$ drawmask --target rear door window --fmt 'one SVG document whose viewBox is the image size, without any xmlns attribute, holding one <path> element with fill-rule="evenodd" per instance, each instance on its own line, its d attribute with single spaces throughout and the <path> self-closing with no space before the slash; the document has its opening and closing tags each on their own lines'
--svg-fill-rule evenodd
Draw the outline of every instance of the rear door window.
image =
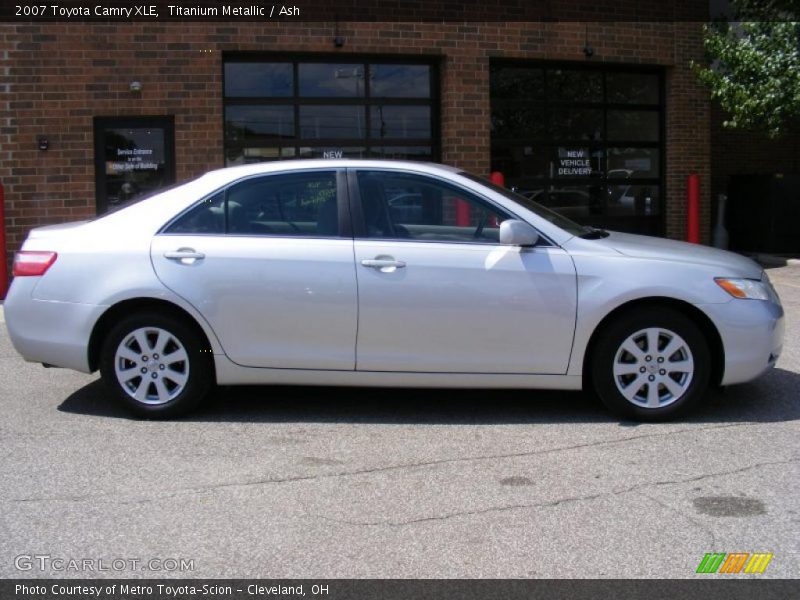
<svg viewBox="0 0 800 600">
<path fill-rule="evenodd" d="M 336 171 L 314 171 L 312 172 L 268 175 L 246 179 L 203 201 L 176 220 L 165 232 L 176 234 L 214 234 L 331 237 L 339 236 L 337 185 Z"/>
</svg>

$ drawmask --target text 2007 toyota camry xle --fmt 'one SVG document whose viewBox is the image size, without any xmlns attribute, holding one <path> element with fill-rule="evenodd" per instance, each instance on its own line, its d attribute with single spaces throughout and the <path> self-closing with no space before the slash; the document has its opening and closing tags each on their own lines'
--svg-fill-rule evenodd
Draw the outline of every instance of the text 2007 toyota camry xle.
<svg viewBox="0 0 800 600">
<path fill-rule="evenodd" d="M 784 325 L 782 306 L 764 271 L 751 260 L 731 253 L 678 242 L 581 227 L 527 199 L 458 170 L 436 165 L 387 161 L 341 160 L 270 163 L 219 170 L 93 221 L 33 229 L 14 262 L 15 277 L 5 305 L 7 324 L 14 346 L 27 360 L 89 372 L 98 370 L 119 399 L 141 416 L 174 416 L 196 405 L 214 384 L 274 384 L 577 389 L 592 387 L 609 408 L 624 416 L 652 421 L 674 416 L 699 403 L 709 385 L 747 382 L 773 366 L 781 351 Z"/>
</svg>

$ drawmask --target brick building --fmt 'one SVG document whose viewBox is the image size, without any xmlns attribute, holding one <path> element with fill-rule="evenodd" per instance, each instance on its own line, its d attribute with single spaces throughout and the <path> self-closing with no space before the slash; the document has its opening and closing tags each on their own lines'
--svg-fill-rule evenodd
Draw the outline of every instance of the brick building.
<svg viewBox="0 0 800 600">
<path fill-rule="evenodd" d="M 711 112 L 709 97 L 690 69 L 691 60 L 702 60 L 701 13 L 696 20 L 596 22 L 221 22 L 3 23 L 0 27 L 4 119 L 0 125 L 0 177 L 6 192 L 6 225 L 9 252 L 18 248 L 30 228 L 43 224 L 90 217 L 131 196 L 223 166 L 261 160 L 331 155 L 391 157 L 441 161 L 480 174 L 503 170 L 508 185 L 585 223 L 682 239 L 685 231 L 685 178 L 691 171 L 701 175 L 701 230 L 704 241 L 709 240 L 712 185 Z"/>
</svg>

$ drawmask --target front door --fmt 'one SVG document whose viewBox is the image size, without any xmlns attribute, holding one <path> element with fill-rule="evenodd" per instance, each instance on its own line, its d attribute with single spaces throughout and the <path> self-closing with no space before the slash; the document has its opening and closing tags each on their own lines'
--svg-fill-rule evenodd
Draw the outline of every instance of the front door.
<svg viewBox="0 0 800 600">
<path fill-rule="evenodd" d="M 169 288 L 192 304 L 209 322 L 228 357 L 241 366 L 304 369 L 354 370 L 357 299 L 352 237 L 340 235 L 340 208 L 336 170 L 302 171 L 296 173 L 265 175 L 245 179 L 202 201 L 154 238 L 150 253 L 159 279 Z"/>
<path fill-rule="evenodd" d="M 363 170 L 350 180 L 360 198 L 361 230 L 354 243 L 359 295 L 359 319 L 356 369 L 366 371 L 552 374 L 565 374 L 568 365 L 576 317 L 576 274 L 571 258 L 561 249 L 551 245 L 529 249 L 498 244 L 498 223 L 510 216 L 464 189 L 421 175 L 395 171 Z"/>
<path fill-rule="evenodd" d="M 96 196 L 97 213 L 102 214 L 126 202 L 157 191 L 175 183 L 174 136 L 173 117 L 157 116 L 153 117 L 96 117 L 94 121 L 95 152 Z"/>
</svg>

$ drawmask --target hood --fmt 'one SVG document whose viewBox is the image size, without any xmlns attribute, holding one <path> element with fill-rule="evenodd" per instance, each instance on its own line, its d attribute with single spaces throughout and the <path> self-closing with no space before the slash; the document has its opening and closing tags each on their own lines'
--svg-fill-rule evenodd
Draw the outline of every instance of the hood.
<svg viewBox="0 0 800 600">
<path fill-rule="evenodd" d="M 738 254 L 701 245 L 655 237 L 615 232 L 609 232 L 610 236 L 595 241 L 626 256 L 640 258 L 710 265 L 719 268 L 719 276 L 735 276 L 756 279 L 760 279 L 763 268 L 752 260 Z"/>
</svg>

